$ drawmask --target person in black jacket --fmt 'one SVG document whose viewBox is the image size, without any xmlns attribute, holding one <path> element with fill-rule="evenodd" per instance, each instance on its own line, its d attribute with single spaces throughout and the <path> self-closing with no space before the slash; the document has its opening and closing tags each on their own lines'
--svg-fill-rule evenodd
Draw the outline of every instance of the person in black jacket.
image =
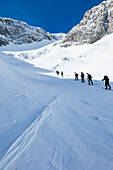
<svg viewBox="0 0 113 170">
<path fill-rule="evenodd" d="M 81 82 L 85 82 L 84 77 L 84 73 L 82 71 L 81 73 Z"/>
<path fill-rule="evenodd" d="M 111 88 L 111 87 L 109 83 L 109 79 L 108 76 L 105 75 L 103 79 L 101 80 L 104 81 L 105 79 L 105 89 L 108 89 L 108 85 L 110 90 Z"/>
<path fill-rule="evenodd" d="M 75 72 L 74 71 L 75 76 L 75 80 L 78 80 L 78 76 L 79 74 Z"/>
<path fill-rule="evenodd" d="M 88 73 L 87 72 L 87 77 L 89 85 L 90 85 L 90 81 L 93 86 L 92 76 Z"/>
<path fill-rule="evenodd" d="M 56 73 L 59 77 L 59 71 L 57 69 Z"/>
<path fill-rule="evenodd" d="M 63 77 L 63 71 L 61 71 L 61 77 Z"/>
</svg>

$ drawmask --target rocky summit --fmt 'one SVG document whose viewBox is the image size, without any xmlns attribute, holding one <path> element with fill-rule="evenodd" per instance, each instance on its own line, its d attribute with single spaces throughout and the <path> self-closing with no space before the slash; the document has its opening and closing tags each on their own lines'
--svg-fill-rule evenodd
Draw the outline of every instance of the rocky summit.
<svg viewBox="0 0 113 170">
<path fill-rule="evenodd" d="M 68 33 L 63 41 L 63 42 L 66 46 L 66 42 L 68 44 L 70 42 L 75 42 L 75 44 L 83 44 L 88 43 L 86 44 L 91 44 L 99 40 L 104 36 L 108 34 L 109 34 L 113 33 L 113 0 L 108 0 L 101 3 L 97 6 L 94 7 L 90 10 L 86 12 L 83 18 L 78 25 L 74 26 L 69 33 Z"/>
<path fill-rule="evenodd" d="M 48 32 L 47 32 L 44 30 L 38 27 L 29 26 L 27 23 L 20 21 L 18 21 L 13 19 L 5 18 L 1 18 L 0 16 L 0 46 L 9 44 L 11 42 L 15 44 L 31 43 L 37 41 L 41 41 L 45 39 L 47 40 L 51 40 L 56 38 L 56 37 L 52 35 Z"/>
</svg>

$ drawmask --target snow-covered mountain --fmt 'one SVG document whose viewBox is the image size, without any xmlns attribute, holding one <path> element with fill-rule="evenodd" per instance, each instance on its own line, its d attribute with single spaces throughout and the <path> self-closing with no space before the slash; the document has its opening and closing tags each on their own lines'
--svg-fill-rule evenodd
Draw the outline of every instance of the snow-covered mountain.
<svg viewBox="0 0 113 170">
<path fill-rule="evenodd" d="M 54 72 L 50 73 L 51 75 L 55 76 L 55 70 L 64 71 L 64 76 L 67 78 L 73 78 L 74 73 L 75 71 L 79 73 L 79 75 L 82 70 L 85 74 L 86 73 L 88 72 L 92 74 L 93 78 L 93 79 L 100 80 L 102 79 L 103 75 L 108 75 L 111 81 L 112 80 L 113 82 L 113 68 L 112 70 L 113 64 L 113 47 L 112 49 L 113 43 L 113 34 L 111 34 L 107 36 L 102 38 L 102 39 L 95 43 L 91 44 L 78 45 L 76 46 L 72 45 L 67 48 L 61 46 L 58 42 L 54 42 L 50 44 L 50 41 L 45 41 L 24 45 L 11 45 L 4 47 L 0 47 L 0 51 L 4 53 L 25 61 L 32 64 L 36 67 L 39 67 L 53 71 Z"/>
<path fill-rule="evenodd" d="M 67 34 L 65 40 L 64 38 L 63 43 L 67 43 L 68 46 L 68 43 L 66 42 L 75 42 L 75 44 L 83 44 L 87 43 L 90 44 L 95 42 L 101 39 L 104 36 L 113 33 L 113 0 L 106 0 L 108 1 L 104 1 L 99 5 L 94 7 L 90 10 L 86 12 L 83 18 L 77 26 L 73 27 L 71 31 Z M 63 45 L 66 46 L 66 44 Z"/>
<path fill-rule="evenodd" d="M 38 27 L 29 26 L 27 23 L 8 18 L 0 18 L 0 46 L 10 44 L 8 43 L 21 44 L 28 43 L 39 42 L 43 40 L 53 40 L 53 39 L 57 40 L 63 36 L 62 34 L 57 35 L 53 35 Z"/>
<path fill-rule="evenodd" d="M 77 39 L 79 45 L 75 45 L 76 43 L 69 40 L 69 41 L 65 38 L 65 34 L 50 34 L 53 38 L 51 41 L 46 38 L 39 42 L 35 42 L 28 44 L 29 43 L 18 45 L 13 43 L 3 47 L 0 47 L 0 51 L 4 53 L 25 61 L 32 64 L 36 67 L 39 67 L 53 71 L 53 73 L 49 73 L 55 76 L 55 70 L 63 71 L 66 78 L 72 78 L 75 71 L 79 73 L 82 71 L 85 73 L 90 72 L 93 76 L 94 79 L 98 80 L 102 79 L 103 75 L 108 75 L 111 81 L 113 78 L 113 70 L 112 72 L 113 55 L 112 57 L 113 50 L 112 46 L 113 42 L 113 32 L 112 34 L 113 29 L 112 25 L 113 19 L 112 21 L 113 0 L 109 0 L 103 2 L 98 6 L 90 10 L 85 14 L 84 18 L 77 27 L 74 27 L 70 33 L 66 37 L 74 37 L 76 28 L 78 28 L 77 34 L 78 40 Z M 31 27 L 22 22 L 15 21 L 18 26 L 17 23 L 21 23 L 23 29 L 25 24 L 25 28 L 28 27 L 30 31 L 32 30 L 39 29 L 35 27 Z M 101 38 L 96 39 L 96 42 L 92 44 L 83 44 L 89 42 L 89 39 L 97 37 L 98 32 Z M 87 38 L 83 38 L 81 33 L 79 38 L 79 30 Z M 62 44 L 62 40 L 65 42 L 66 39 L 66 43 Z M 56 39 L 59 40 L 60 41 L 56 41 Z M 68 46 L 68 48 L 64 47 Z"/>
</svg>

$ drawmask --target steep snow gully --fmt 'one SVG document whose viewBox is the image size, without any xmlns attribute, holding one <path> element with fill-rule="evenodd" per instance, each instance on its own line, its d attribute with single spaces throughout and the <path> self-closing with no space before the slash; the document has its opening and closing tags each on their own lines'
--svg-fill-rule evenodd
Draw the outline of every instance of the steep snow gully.
<svg viewBox="0 0 113 170">
<path fill-rule="evenodd" d="M 104 83 L 99 81 L 94 81 L 94 86 L 88 86 L 87 83 L 82 83 L 73 79 L 67 79 L 49 76 L 43 74 L 48 74 L 51 72 L 40 68 L 36 68 L 31 65 L 13 57 L 14 56 L 0 53 L 0 131 L 0 169 L 15 170 L 19 169 L 24 170 L 54 170 L 96 170 L 109 170 L 113 169 L 113 115 L 113 91 L 103 89 Z M 111 83 L 111 84 L 113 88 L 113 83 Z"/>
</svg>

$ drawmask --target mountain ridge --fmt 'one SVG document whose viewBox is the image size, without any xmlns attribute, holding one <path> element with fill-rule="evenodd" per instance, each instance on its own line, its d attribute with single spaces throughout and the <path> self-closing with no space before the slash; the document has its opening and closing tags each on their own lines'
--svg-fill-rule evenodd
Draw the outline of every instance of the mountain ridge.
<svg viewBox="0 0 113 170">
<path fill-rule="evenodd" d="M 83 18 L 78 25 L 74 26 L 68 33 L 62 42 L 65 43 L 70 42 L 74 42 L 78 45 L 79 44 L 81 45 L 86 43 L 87 44 L 91 44 L 101 39 L 104 36 L 113 33 L 113 0 L 106 0 L 108 1 L 104 1 L 97 6 L 95 6 L 91 9 L 86 12 Z"/>
<path fill-rule="evenodd" d="M 20 44 L 31 43 L 35 42 L 39 42 L 43 40 L 51 40 L 55 39 L 56 40 L 58 39 L 57 36 L 53 35 L 48 32 L 47 32 L 41 28 L 40 27 L 30 26 L 26 23 L 22 21 L 15 20 L 10 18 L 4 18 L 0 17 L 0 46 L 5 46 L 9 44 L 9 43 Z"/>
<path fill-rule="evenodd" d="M 10 18 L 1 18 L 0 16 L 0 46 L 5 46 L 10 43 L 19 44 L 24 44 L 28 43 L 39 42 L 43 40 L 58 40 L 62 38 L 62 41 L 60 42 L 61 46 L 65 46 L 65 47 L 69 46 L 73 44 L 73 42 L 77 45 L 87 44 L 91 44 L 99 40 L 103 37 L 109 34 L 113 33 L 113 0 L 102 1 L 98 6 L 95 6 L 89 10 L 85 13 L 83 18 L 78 25 L 74 26 L 66 35 L 67 36 L 61 35 L 61 38 L 55 34 L 52 34 L 46 31 L 39 27 L 31 26 L 26 23 L 22 21 L 15 20 Z"/>
</svg>

